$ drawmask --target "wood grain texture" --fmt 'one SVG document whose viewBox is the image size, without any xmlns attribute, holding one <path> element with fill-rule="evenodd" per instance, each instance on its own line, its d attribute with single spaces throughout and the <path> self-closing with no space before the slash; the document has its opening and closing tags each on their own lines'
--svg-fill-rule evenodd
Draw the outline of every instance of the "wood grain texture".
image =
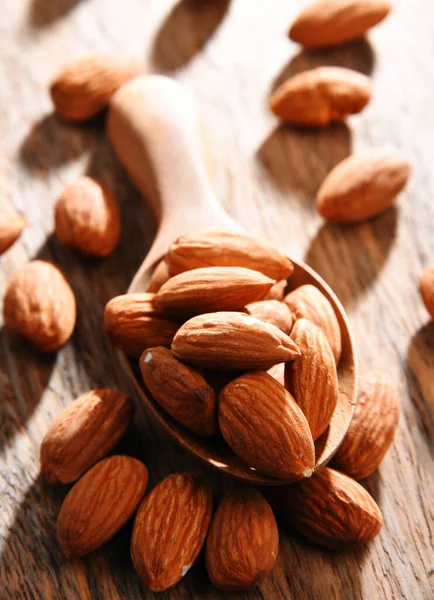
<svg viewBox="0 0 434 600">
<path fill-rule="evenodd" d="M 136 576 L 128 555 L 131 525 L 104 547 L 82 560 L 66 561 L 55 540 L 55 518 L 68 488 L 48 486 L 39 476 L 38 447 L 53 417 L 75 397 L 93 387 L 115 387 L 133 394 L 132 388 L 103 332 L 103 306 L 110 297 L 124 292 L 155 236 L 155 223 L 149 210 L 127 179 L 105 140 L 102 120 L 83 128 L 65 125 L 52 116 L 47 84 L 65 60 L 96 51 L 121 51 L 143 59 L 144 70 L 173 74 L 194 92 L 205 121 L 212 156 L 217 194 L 228 212 L 248 230 L 280 244 L 295 258 L 305 258 L 331 285 L 349 312 L 358 344 L 360 371 L 386 370 L 399 385 L 403 413 L 395 442 L 378 472 L 366 479 L 366 486 L 382 507 L 385 523 L 382 533 L 369 547 L 332 554 L 317 548 L 281 525 L 280 554 L 272 574 L 255 590 L 230 596 L 242 599 L 426 599 L 434 594 L 434 480 L 434 323 L 430 323 L 418 292 L 418 278 L 423 265 L 434 261 L 434 178 L 432 167 L 434 69 L 433 6 L 429 0 L 395 0 L 393 14 L 364 40 L 336 49 L 303 52 L 286 38 L 287 27 L 305 2 L 280 0 L 124 0 L 3 0 L 0 24 L 0 211 L 25 213 L 30 226 L 0 260 L 0 290 L 19 267 L 35 257 L 54 259 L 64 268 L 78 299 L 77 329 L 67 347 L 54 357 L 38 357 L 21 342 L 0 331 L 0 461 L 0 598 L 109 600 L 154 598 Z M 408 157 L 413 167 L 411 181 L 395 208 L 368 223 L 352 226 L 327 225 L 314 211 L 314 198 L 319 185 L 330 169 L 352 151 L 387 144 L 394 146 Z M 265 107 L 269 91 L 291 74 L 324 64 L 347 66 L 373 76 L 374 99 L 362 114 L 322 130 L 306 131 L 279 125 Z M 95 176 L 113 190 L 121 205 L 124 229 L 120 247 L 104 261 L 86 262 L 59 246 L 52 236 L 54 203 L 64 185 L 83 172 Z M 205 470 L 150 424 L 138 419 L 118 449 L 142 458 L 150 470 L 151 486 L 168 472 L 187 470 L 203 473 L 219 493 L 234 483 Z M 223 597 L 208 581 L 202 558 L 176 588 L 157 597 L 167 599 Z"/>
</svg>

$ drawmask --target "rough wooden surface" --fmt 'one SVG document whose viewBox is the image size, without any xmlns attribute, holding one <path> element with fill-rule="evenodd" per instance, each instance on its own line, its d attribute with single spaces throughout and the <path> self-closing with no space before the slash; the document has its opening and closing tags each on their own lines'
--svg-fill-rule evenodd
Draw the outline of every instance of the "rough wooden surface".
<svg viewBox="0 0 434 600">
<path fill-rule="evenodd" d="M 156 227 L 143 201 L 129 183 L 104 139 L 103 122 L 75 129 L 53 118 L 46 87 L 55 70 L 70 58 L 96 50 L 120 51 L 143 57 L 144 69 L 174 74 L 194 91 L 205 120 L 214 160 L 215 186 L 224 206 L 242 225 L 283 245 L 294 257 L 305 258 L 332 286 L 348 310 L 356 334 L 361 372 L 374 368 L 387 370 L 400 385 L 403 414 L 395 443 L 377 474 L 365 482 L 384 512 L 385 524 L 380 536 L 370 547 L 331 554 L 304 541 L 282 526 L 279 558 L 271 576 L 258 588 L 232 598 L 307 599 L 428 599 L 434 596 L 434 515 L 433 448 L 434 426 L 434 323 L 430 323 L 417 291 L 417 279 L 423 265 L 434 260 L 434 177 L 432 164 L 434 69 L 433 4 L 428 0 L 396 0 L 393 15 L 364 41 L 329 51 L 303 53 L 284 36 L 288 25 L 304 2 L 281 0 L 123 0 L 3 0 L 0 24 L 0 195 L 2 211 L 23 210 L 31 224 L 18 243 L 0 259 L 0 289 L 18 267 L 35 256 L 57 260 L 67 273 L 77 297 L 79 312 L 75 334 L 66 348 L 55 357 L 40 358 L 2 330 L 0 334 L 1 438 L 0 599 L 134 599 L 155 597 L 140 582 L 129 561 L 129 529 L 120 533 L 103 549 L 82 560 L 70 562 L 63 558 L 55 539 L 55 519 L 66 490 L 45 485 L 38 473 L 38 446 L 51 420 L 72 398 L 94 386 L 114 386 L 127 391 L 132 389 L 102 331 L 103 306 L 110 297 L 124 291 L 151 243 Z M 320 182 L 333 165 L 356 149 L 389 143 L 405 152 L 414 166 L 410 185 L 395 209 L 366 224 L 349 227 L 326 226 L 314 211 L 313 199 Z M 341 64 L 372 75 L 375 97 L 365 112 L 344 124 L 310 132 L 279 126 L 265 107 L 270 88 L 289 75 L 317 64 Z M 122 206 L 124 229 L 122 244 L 112 256 L 102 262 L 85 262 L 58 246 L 52 237 L 53 203 L 64 184 L 83 171 L 99 177 L 114 189 Z M 119 449 L 142 457 L 151 470 L 151 486 L 166 472 L 200 467 L 167 438 L 139 418 Z M 224 596 L 209 585 L 202 558 L 177 587 L 159 598 L 218 598 Z M 217 489 L 232 484 L 205 471 Z"/>
</svg>

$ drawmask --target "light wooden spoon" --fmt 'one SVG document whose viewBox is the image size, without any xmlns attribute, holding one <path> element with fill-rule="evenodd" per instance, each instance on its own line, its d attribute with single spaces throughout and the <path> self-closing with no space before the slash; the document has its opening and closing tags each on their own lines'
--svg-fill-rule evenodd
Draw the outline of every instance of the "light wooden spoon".
<svg viewBox="0 0 434 600">
<path fill-rule="evenodd" d="M 214 194 L 206 171 L 199 127 L 193 101 L 182 85 L 165 76 L 141 76 L 123 86 L 112 99 L 107 122 L 108 137 L 117 155 L 135 184 L 150 203 L 159 223 L 159 229 L 152 247 L 129 287 L 129 293 L 145 291 L 153 271 L 163 258 L 169 245 L 179 236 L 192 231 L 211 230 L 242 231 L 241 227 L 225 213 Z M 356 396 L 356 365 L 353 339 L 344 309 L 327 284 L 310 267 L 291 259 L 296 269 L 288 281 L 289 290 L 304 284 L 314 284 L 330 301 L 339 321 L 342 337 L 342 354 L 338 371 L 340 391 L 339 400 L 330 427 L 316 443 L 316 469 L 325 466 L 340 445 L 352 419 Z M 167 414 L 153 398 L 142 382 L 137 360 L 126 362 L 145 408 L 182 446 L 201 459 L 223 471 L 244 480 L 264 485 L 290 483 L 262 475 L 239 460 L 222 441 L 202 438 L 186 429 Z"/>
</svg>

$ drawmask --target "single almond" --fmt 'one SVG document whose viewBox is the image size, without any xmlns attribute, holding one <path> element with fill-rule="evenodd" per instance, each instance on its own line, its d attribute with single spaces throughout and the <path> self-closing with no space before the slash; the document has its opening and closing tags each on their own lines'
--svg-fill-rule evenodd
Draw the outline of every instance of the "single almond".
<svg viewBox="0 0 434 600">
<path fill-rule="evenodd" d="M 281 301 L 284 299 L 286 286 L 287 286 L 287 280 L 286 279 L 279 281 L 271 287 L 269 291 L 265 295 L 261 300 L 276 300 Z"/>
<path fill-rule="evenodd" d="M 213 518 L 207 540 L 206 549 L 206 567 L 212 583 L 221 590 L 230 591 L 243 590 L 260 583 L 273 567 L 277 558 L 279 542 L 279 535 L 277 525 L 271 507 L 262 495 L 255 490 L 246 488 L 237 490 L 226 495 L 219 505 Z"/>
<path fill-rule="evenodd" d="M 361 73 L 342 67 L 322 66 L 294 75 L 279 87 L 273 94 L 270 100 L 271 110 L 283 121 L 294 124 L 313 127 L 326 125 L 333 121 L 340 121 L 353 114 L 360 112 L 370 100 L 372 88 L 369 78 Z"/>
<path fill-rule="evenodd" d="M 118 245 L 121 232 L 121 220 L 119 207 L 115 198 L 107 188 L 92 178 L 84 176 L 66 186 L 58 200 L 55 207 L 55 226 L 57 238 L 61 244 L 78 251 L 87 256 L 94 257 L 104 257 L 110 254 Z"/>
<path fill-rule="evenodd" d="M 285 363 L 279 363 L 267 370 L 267 373 L 275 379 L 284 387 L 285 387 Z"/>
<path fill-rule="evenodd" d="M 134 405 L 132 399 L 125 394 L 111 389 L 95 389 L 81 396 L 68 405 L 54 421 L 43 440 L 40 452 L 41 472 L 50 483 L 69 483 L 77 479 L 92 466 L 109 453 L 123 435 L 134 414 Z"/>
<path fill-rule="evenodd" d="M 307 6 L 297 17 L 290 28 L 289 35 L 290 39 L 301 44 L 307 48 L 315 48 L 333 46 L 360 38 L 371 28 L 383 20 L 389 13 L 392 5 L 386 0 L 320 0 Z"/>
<path fill-rule="evenodd" d="M 157 293 L 165 282 L 170 278 L 167 264 L 163 258 L 157 266 L 153 272 L 148 284 L 147 292 L 152 293 Z"/>
<path fill-rule="evenodd" d="M 293 325 L 293 317 L 289 308 L 285 303 L 275 300 L 262 300 L 264 301 L 259 301 L 248 304 L 245 308 L 246 313 L 256 318 L 269 322 L 279 328 L 280 330 L 289 335 Z"/>
<path fill-rule="evenodd" d="M 218 407 L 219 425 L 224 438 L 233 451 L 247 464 L 260 472 L 278 479 L 293 480 L 311 476 L 315 465 L 314 445 L 308 423 L 303 413 L 289 392 L 272 377 L 263 370 L 244 374 L 228 384 L 220 393 Z"/>
<path fill-rule="evenodd" d="M 306 319 L 298 319 L 295 324 L 291 333 L 292 338 L 297 345 L 301 354 L 296 360 L 286 364 L 286 387 L 290 391 L 306 417 L 315 442 L 324 432 L 328 426 L 335 410 L 339 395 L 339 387 L 335 360 L 329 343 L 322 329 L 318 327 Z"/>
<path fill-rule="evenodd" d="M 137 76 L 139 72 L 139 66 L 136 60 L 121 58 L 116 55 L 95 54 L 72 62 L 63 67 L 51 84 L 50 91 L 52 100 L 57 114 L 66 120 L 74 122 L 85 122 L 100 114 L 107 106 L 111 98 L 118 88 L 131 79 Z"/>
<path fill-rule="evenodd" d="M 155 400 L 175 419 L 199 435 L 206 436 L 214 434 L 217 428 L 216 395 L 214 390 L 197 370 L 182 363 L 174 357 L 169 349 L 162 347 L 155 347 L 146 349 L 140 359 L 140 367 L 144 382 Z"/>
<path fill-rule="evenodd" d="M 65 556 L 69 558 L 82 556 L 98 548 L 114 536 L 117 532 L 130 518 L 143 498 L 148 480 L 148 471 L 144 464 L 133 458 L 125 456 L 112 456 L 102 460 L 90 469 L 71 489 L 62 504 L 57 523 L 57 536 L 59 544 Z"/>
<path fill-rule="evenodd" d="M 27 225 L 26 219 L 21 214 L 6 214 L 2 213 L 0 216 L 0 255 L 4 253 L 9 247 L 11 247 L 21 234 L 23 230 Z"/>
<path fill-rule="evenodd" d="M 216 370 L 230 371 L 254 369 L 267 369 L 277 363 L 292 360 L 299 354 L 298 348 L 289 337 L 273 325 L 238 312 L 218 312 L 194 317 L 183 324 L 174 337 L 172 344 L 172 353 L 181 360 L 195 365 Z"/>
<path fill-rule="evenodd" d="M 332 460 L 332 466 L 357 480 L 365 478 L 377 469 L 384 457 L 392 442 L 399 422 L 400 412 L 400 405 L 397 387 L 385 373 L 373 372 L 360 378 L 358 389 L 358 397 L 353 418 L 343 441 Z"/>
<path fill-rule="evenodd" d="M 339 363 L 342 349 L 341 331 L 338 320 L 331 304 L 321 291 L 311 284 L 305 284 L 286 295 L 284 301 L 288 306 L 296 319 L 304 318 L 312 322 L 323 330 L 328 340 L 337 364 Z"/>
<path fill-rule="evenodd" d="M 432 319 L 434 319 L 434 266 L 429 266 L 424 269 L 420 278 L 420 291 L 424 304 Z"/>
<path fill-rule="evenodd" d="M 18 270 L 9 282 L 4 297 L 4 321 L 7 327 L 11 332 L 23 336 L 36 350 L 42 353 L 48 353 L 55 352 L 67 342 L 72 334 L 76 319 L 76 307 L 75 298 L 70 286 L 61 271 L 53 264 L 39 260 L 34 260 Z"/>
<path fill-rule="evenodd" d="M 170 274 L 175 275 L 188 270 L 211 266 L 230 266 L 243 267 L 258 271 L 270 278 L 277 281 L 287 279 L 292 273 L 294 268 L 290 260 L 272 244 L 262 239 L 247 235 L 216 231 L 195 233 L 180 237 L 171 245 L 166 256 Z"/>
<path fill-rule="evenodd" d="M 187 314 L 191 315 L 226 310 L 241 310 L 247 304 L 255 301 L 262 297 L 273 285 L 274 281 L 258 271 L 253 270 L 242 267 L 205 267 L 187 271 L 170 278 L 160 289 L 156 295 L 156 303 L 168 312 L 176 314 Z"/>
<path fill-rule="evenodd" d="M 408 162 L 400 153 L 390 150 L 374 149 L 362 154 L 348 157 L 331 170 L 323 182 L 317 194 L 317 210 L 325 219 L 335 222 L 356 222 L 371 218 L 385 211 L 393 205 L 398 194 L 402 191 L 408 180 L 410 169 Z"/>
<path fill-rule="evenodd" d="M 312 541 L 328 548 L 337 549 L 352 543 L 367 544 L 377 536 L 381 529 L 383 521 L 381 511 L 369 493 L 358 483 L 346 475 L 326 467 L 315 473 L 311 478 L 286 487 L 275 488 L 272 493 L 273 500 L 276 508 L 289 523 L 302 534 Z"/>
<path fill-rule="evenodd" d="M 118 296 L 109 301 L 105 308 L 104 317 L 105 330 L 111 342 L 117 347 L 130 356 L 139 356 L 147 347 L 162 346 L 170 347 L 173 337 L 181 324 L 173 320 L 159 307 L 155 303 L 155 294 L 147 293 L 137 293 Z"/>
<path fill-rule="evenodd" d="M 163 591 L 175 585 L 189 570 L 203 546 L 212 516 L 212 495 L 210 487 L 198 478 L 188 474 L 173 474 L 161 481 L 143 501 L 136 516 L 131 543 L 131 555 L 134 566 L 144 583 L 153 591 Z"/>
</svg>

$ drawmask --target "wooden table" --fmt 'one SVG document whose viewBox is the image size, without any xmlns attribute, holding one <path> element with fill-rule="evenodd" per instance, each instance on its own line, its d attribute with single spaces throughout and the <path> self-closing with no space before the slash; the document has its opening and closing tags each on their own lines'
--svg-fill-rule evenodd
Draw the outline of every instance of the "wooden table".
<svg viewBox="0 0 434 600">
<path fill-rule="evenodd" d="M 56 260 L 66 272 L 78 301 L 78 323 L 71 341 L 57 356 L 41 358 L 0 331 L 1 446 L 0 599 L 81 600 L 154 598 L 134 572 L 129 556 L 129 529 L 122 531 L 103 549 L 73 563 L 63 557 L 55 540 L 55 521 L 66 488 L 49 486 L 39 477 L 38 447 L 53 417 L 78 394 L 101 385 L 133 390 L 103 332 L 102 320 L 105 301 L 124 291 L 152 242 L 156 226 L 142 198 L 135 191 L 106 143 L 103 120 L 81 128 L 60 123 L 52 114 L 47 87 L 54 72 L 66 61 L 93 51 L 123 52 L 143 57 L 145 70 L 172 74 L 186 84 L 195 95 L 206 124 L 214 160 L 215 186 L 227 211 L 252 232 L 263 235 L 286 248 L 292 256 L 306 259 L 332 286 L 349 312 L 358 346 L 360 370 L 381 369 L 390 373 L 400 387 L 402 418 L 394 444 L 379 471 L 365 482 L 381 507 L 386 522 L 381 534 L 369 547 L 337 553 L 326 552 L 297 537 L 282 525 L 279 557 L 275 569 L 259 588 L 233 598 L 302 599 L 388 599 L 427 600 L 434 596 L 434 486 L 433 449 L 434 425 L 434 330 L 418 294 L 417 284 L 422 265 L 434 260 L 434 112 L 433 108 L 434 80 L 434 9 L 431 0 L 396 0 L 393 15 L 369 34 L 369 40 L 324 52 L 302 52 L 285 37 L 287 27 L 304 2 L 283 0 L 122 0 L 3 0 L 0 24 L 0 197 L 3 210 L 25 212 L 30 225 L 18 243 L 0 259 L 0 289 L 16 270 L 34 257 Z M 386 143 L 405 152 L 414 167 L 410 183 L 394 209 L 366 224 L 348 227 L 326 225 L 314 210 L 314 195 L 326 173 L 351 152 Z M 276 83 L 297 72 L 323 63 L 351 67 L 372 76 L 375 97 L 363 114 L 321 130 L 306 131 L 280 126 L 267 109 L 267 97 Z M 121 246 L 110 258 L 99 262 L 85 262 L 59 246 L 52 236 L 53 204 L 65 184 L 86 171 L 112 187 L 122 206 L 124 228 Z M 119 449 L 140 456 L 150 468 L 152 485 L 163 475 L 176 470 L 203 469 L 153 426 L 138 418 Z M 158 598 L 219 598 L 225 595 L 210 587 L 201 558 L 181 583 Z M 231 484 L 206 469 L 206 476 L 219 487 Z"/>
</svg>

